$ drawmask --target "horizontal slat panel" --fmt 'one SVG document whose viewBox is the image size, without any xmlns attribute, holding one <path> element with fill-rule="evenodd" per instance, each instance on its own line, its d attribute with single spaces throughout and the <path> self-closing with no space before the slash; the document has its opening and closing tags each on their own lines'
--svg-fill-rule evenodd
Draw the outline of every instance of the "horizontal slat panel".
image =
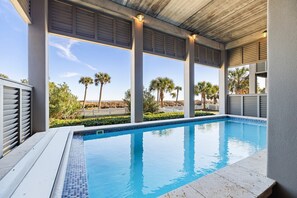
<svg viewBox="0 0 297 198">
<path fill-rule="evenodd" d="M 183 60 L 185 59 L 186 47 L 185 39 L 180 38 L 163 32 L 146 27 L 144 27 L 144 42 L 143 40 L 144 47 L 144 51 L 150 53 L 166 57 L 174 58 L 176 59 Z"/>
<path fill-rule="evenodd" d="M 267 116 L 267 96 L 260 96 L 260 117 L 266 118 Z"/>
<path fill-rule="evenodd" d="M 202 64 L 207 64 L 207 56 L 206 58 L 207 54 L 207 47 L 202 45 L 199 45 L 199 59 L 198 57 L 199 62 L 197 63 Z"/>
<path fill-rule="evenodd" d="M 5 112 L 7 110 L 12 110 L 18 108 L 18 104 L 13 104 L 15 105 L 4 105 L 3 107 Z"/>
<path fill-rule="evenodd" d="M 3 124 L 4 128 L 12 125 L 15 123 L 17 123 L 18 119 L 19 118 L 14 118 L 3 122 Z"/>
<path fill-rule="evenodd" d="M 12 129 L 7 131 L 3 133 L 3 138 L 5 138 L 9 136 L 14 133 L 17 133 L 18 132 L 18 128 L 14 128 Z"/>
<path fill-rule="evenodd" d="M 154 51 L 153 42 L 153 30 L 146 28 L 144 28 L 143 33 L 144 34 L 143 37 L 144 37 L 143 44 L 144 51 L 152 52 Z"/>
<path fill-rule="evenodd" d="M 65 4 L 64 2 L 57 0 L 50 0 L 49 17 L 49 32 L 86 40 L 100 43 L 112 45 L 125 48 L 131 48 L 132 44 L 132 25 L 131 21 L 126 20 L 119 18 L 84 7 L 75 4 L 69 3 Z"/>
<path fill-rule="evenodd" d="M 266 63 L 264 62 L 260 62 L 262 63 L 257 63 L 256 66 L 256 72 L 265 72 L 266 70 Z"/>
<path fill-rule="evenodd" d="M 260 51 L 259 58 L 261 60 L 267 60 L 267 39 L 262 39 L 259 44 L 259 53 Z"/>
<path fill-rule="evenodd" d="M 8 146 L 4 148 L 3 149 L 3 154 L 5 155 L 6 154 L 12 149 L 17 146 L 18 142 L 16 141 L 14 142 Z"/>
<path fill-rule="evenodd" d="M 84 9 L 78 8 L 76 10 L 76 33 L 77 35 L 89 38 L 95 39 L 95 13 Z"/>
<path fill-rule="evenodd" d="M 255 42 L 244 46 L 243 49 L 243 64 L 254 63 L 258 61 L 258 44 L 259 46 L 258 42 Z"/>
<path fill-rule="evenodd" d="M 5 122 L 9 120 L 10 120 L 14 119 L 18 117 L 18 114 L 11 114 L 9 115 L 4 115 L 3 120 Z"/>
<path fill-rule="evenodd" d="M 4 97 L 5 99 L 6 95 L 16 95 L 18 92 L 18 90 L 14 88 L 4 87 L 3 94 L 4 92 Z"/>
<path fill-rule="evenodd" d="M 242 63 L 242 47 L 237 47 L 239 48 L 233 48 L 235 49 L 228 50 L 228 54 L 229 66 L 234 66 L 241 65 Z"/>
<path fill-rule="evenodd" d="M 18 123 L 14 123 L 8 126 L 4 127 L 4 131 L 8 131 L 18 126 Z"/>
<path fill-rule="evenodd" d="M 52 0 L 50 0 L 49 3 L 49 18 L 50 24 L 49 29 L 52 31 L 59 33 L 73 33 L 73 6 L 69 4 L 67 4 L 63 2 Z"/>
<path fill-rule="evenodd" d="M 230 96 L 228 97 L 229 109 L 229 114 L 236 115 L 241 115 L 241 96 Z"/>
<path fill-rule="evenodd" d="M 14 114 L 18 112 L 18 109 L 7 109 L 9 110 L 4 110 L 3 114 L 5 115 L 3 116 L 6 116 Z"/>
<path fill-rule="evenodd" d="M 17 140 L 18 136 L 18 133 L 16 132 L 14 133 L 13 133 L 7 136 L 3 139 L 3 143 L 4 147 L 7 146 L 13 142 Z"/>
<path fill-rule="evenodd" d="M 242 115 L 246 116 L 250 116 L 257 117 L 257 96 L 244 96 L 243 100 L 244 102 L 244 114 Z"/>
</svg>

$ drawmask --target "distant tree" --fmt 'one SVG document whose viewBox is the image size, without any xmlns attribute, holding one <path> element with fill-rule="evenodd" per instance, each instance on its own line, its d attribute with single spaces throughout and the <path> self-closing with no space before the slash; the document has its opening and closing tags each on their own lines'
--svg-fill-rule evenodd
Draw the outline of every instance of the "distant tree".
<svg viewBox="0 0 297 198">
<path fill-rule="evenodd" d="M 20 82 L 24 84 L 29 84 L 28 80 L 26 79 L 21 79 Z"/>
<path fill-rule="evenodd" d="M 154 80 L 151 81 L 151 86 L 152 85 L 156 85 L 156 87 L 150 86 L 149 90 L 155 90 L 159 91 L 160 97 L 159 95 L 160 99 L 161 107 L 164 107 L 164 101 L 165 93 L 171 93 L 175 86 L 173 80 L 166 77 L 162 78 L 163 77 L 159 77 Z M 152 83 L 152 81 L 153 81 L 155 82 Z"/>
<path fill-rule="evenodd" d="M 182 87 L 178 86 L 175 86 L 174 90 L 176 90 L 176 102 L 178 102 L 179 92 L 180 91 L 182 91 Z"/>
<path fill-rule="evenodd" d="M 9 77 L 7 75 L 0 73 L 0 78 L 8 79 Z"/>
<path fill-rule="evenodd" d="M 217 102 L 217 99 L 219 99 L 219 86 L 217 85 L 213 85 L 210 89 L 208 95 L 207 94 L 207 99 L 209 99 L 213 100 L 214 104 L 218 103 Z"/>
<path fill-rule="evenodd" d="M 170 94 L 173 99 L 177 97 L 177 94 L 175 92 L 171 92 Z"/>
<path fill-rule="evenodd" d="M 70 90 L 68 85 L 65 83 L 56 85 L 54 82 L 50 82 L 49 85 L 49 104 L 50 118 L 63 119 L 71 118 L 75 118 L 77 115 L 80 108 L 80 105 L 77 99 L 77 97 L 72 94 Z"/>
<path fill-rule="evenodd" d="M 195 87 L 195 95 L 197 95 L 201 94 L 201 100 L 203 103 L 203 107 L 201 108 L 205 109 L 206 107 L 206 97 L 210 92 L 210 88 L 211 90 L 212 84 L 210 82 L 202 81 L 203 82 L 198 82 L 198 83 Z"/>
<path fill-rule="evenodd" d="M 154 113 L 158 111 L 159 110 L 159 106 L 157 102 L 156 103 L 155 98 L 151 93 L 151 92 L 146 89 L 144 89 L 143 92 L 143 109 L 144 113 Z M 125 92 L 125 96 L 123 100 L 127 105 L 130 112 L 131 110 L 131 94 L 130 90 L 128 90 Z"/>
<path fill-rule="evenodd" d="M 160 100 L 160 82 L 158 78 L 153 80 L 150 82 L 149 89 L 149 91 L 156 91 L 157 95 L 156 93 L 157 97 L 157 102 L 161 101 Z"/>
<path fill-rule="evenodd" d="M 229 90 L 231 93 L 240 94 L 245 94 L 249 93 L 249 69 L 245 67 L 241 67 L 243 68 L 237 68 L 234 70 L 230 70 L 228 73 L 228 82 Z"/>
<path fill-rule="evenodd" d="M 79 83 L 84 85 L 85 87 L 84 95 L 83 106 L 83 110 L 85 107 L 85 105 L 87 93 L 88 85 L 90 85 L 94 83 L 93 79 L 90 77 L 81 77 L 79 81 Z"/>
<path fill-rule="evenodd" d="M 95 74 L 95 80 L 94 78 L 95 84 L 96 86 L 100 85 L 99 99 L 98 104 L 98 109 L 102 108 L 101 107 L 101 103 L 102 95 L 103 85 L 104 85 L 111 82 L 111 76 L 110 78 L 109 74 L 100 72 Z"/>
</svg>

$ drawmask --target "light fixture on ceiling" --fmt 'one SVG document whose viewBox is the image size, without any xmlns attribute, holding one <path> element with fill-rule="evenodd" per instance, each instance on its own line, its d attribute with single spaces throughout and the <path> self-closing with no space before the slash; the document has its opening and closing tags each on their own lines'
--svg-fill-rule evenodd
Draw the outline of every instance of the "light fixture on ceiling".
<svg viewBox="0 0 297 198">
<path fill-rule="evenodd" d="M 136 15 L 136 19 L 137 18 L 139 22 L 143 22 L 144 19 L 144 15 L 140 13 Z"/>
<path fill-rule="evenodd" d="M 265 38 L 267 37 L 267 30 L 263 31 L 262 35 L 264 39 Z"/>
<path fill-rule="evenodd" d="M 197 38 L 197 34 L 193 34 L 191 35 L 194 40 Z"/>
</svg>

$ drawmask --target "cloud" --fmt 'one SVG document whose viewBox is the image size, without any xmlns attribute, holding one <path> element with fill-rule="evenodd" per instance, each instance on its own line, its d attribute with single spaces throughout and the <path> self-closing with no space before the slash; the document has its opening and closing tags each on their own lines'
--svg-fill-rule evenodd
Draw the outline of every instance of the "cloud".
<svg viewBox="0 0 297 198">
<path fill-rule="evenodd" d="M 86 66 L 92 70 L 96 71 L 97 69 L 94 67 L 88 64 L 85 64 Z"/>
<path fill-rule="evenodd" d="M 59 56 L 68 60 L 76 62 L 80 62 L 80 60 L 75 56 L 71 50 L 72 46 L 79 41 L 69 40 L 68 41 L 66 44 L 50 42 L 49 43 L 50 46 L 54 47 L 60 51 L 57 52 Z"/>
<path fill-rule="evenodd" d="M 61 42 L 61 43 L 49 41 L 49 46 L 51 46 L 57 49 L 58 50 L 57 53 L 60 57 L 67 59 L 67 60 L 82 64 L 83 65 L 94 71 L 98 70 L 94 67 L 82 61 L 72 52 L 72 48 L 74 44 L 79 43 L 79 41 L 75 41 L 75 40 L 68 39 L 67 42 Z"/>
<path fill-rule="evenodd" d="M 60 77 L 64 78 L 68 78 L 75 77 L 81 75 L 79 73 L 71 72 L 67 72 L 64 74 L 60 75 Z"/>
</svg>

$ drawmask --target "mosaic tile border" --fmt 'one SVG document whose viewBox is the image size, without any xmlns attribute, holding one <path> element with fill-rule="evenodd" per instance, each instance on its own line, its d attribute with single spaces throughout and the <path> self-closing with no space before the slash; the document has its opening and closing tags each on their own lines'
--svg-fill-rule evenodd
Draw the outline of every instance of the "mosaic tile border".
<svg viewBox="0 0 297 198">
<path fill-rule="evenodd" d="M 85 198 L 89 197 L 88 194 L 87 177 L 85 160 L 84 149 L 84 142 L 82 136 L 79 136 L 75 135 L 72 140 L 68 163 L 67 167 L 62 196 L 64 198 Z"/>
</svg>

